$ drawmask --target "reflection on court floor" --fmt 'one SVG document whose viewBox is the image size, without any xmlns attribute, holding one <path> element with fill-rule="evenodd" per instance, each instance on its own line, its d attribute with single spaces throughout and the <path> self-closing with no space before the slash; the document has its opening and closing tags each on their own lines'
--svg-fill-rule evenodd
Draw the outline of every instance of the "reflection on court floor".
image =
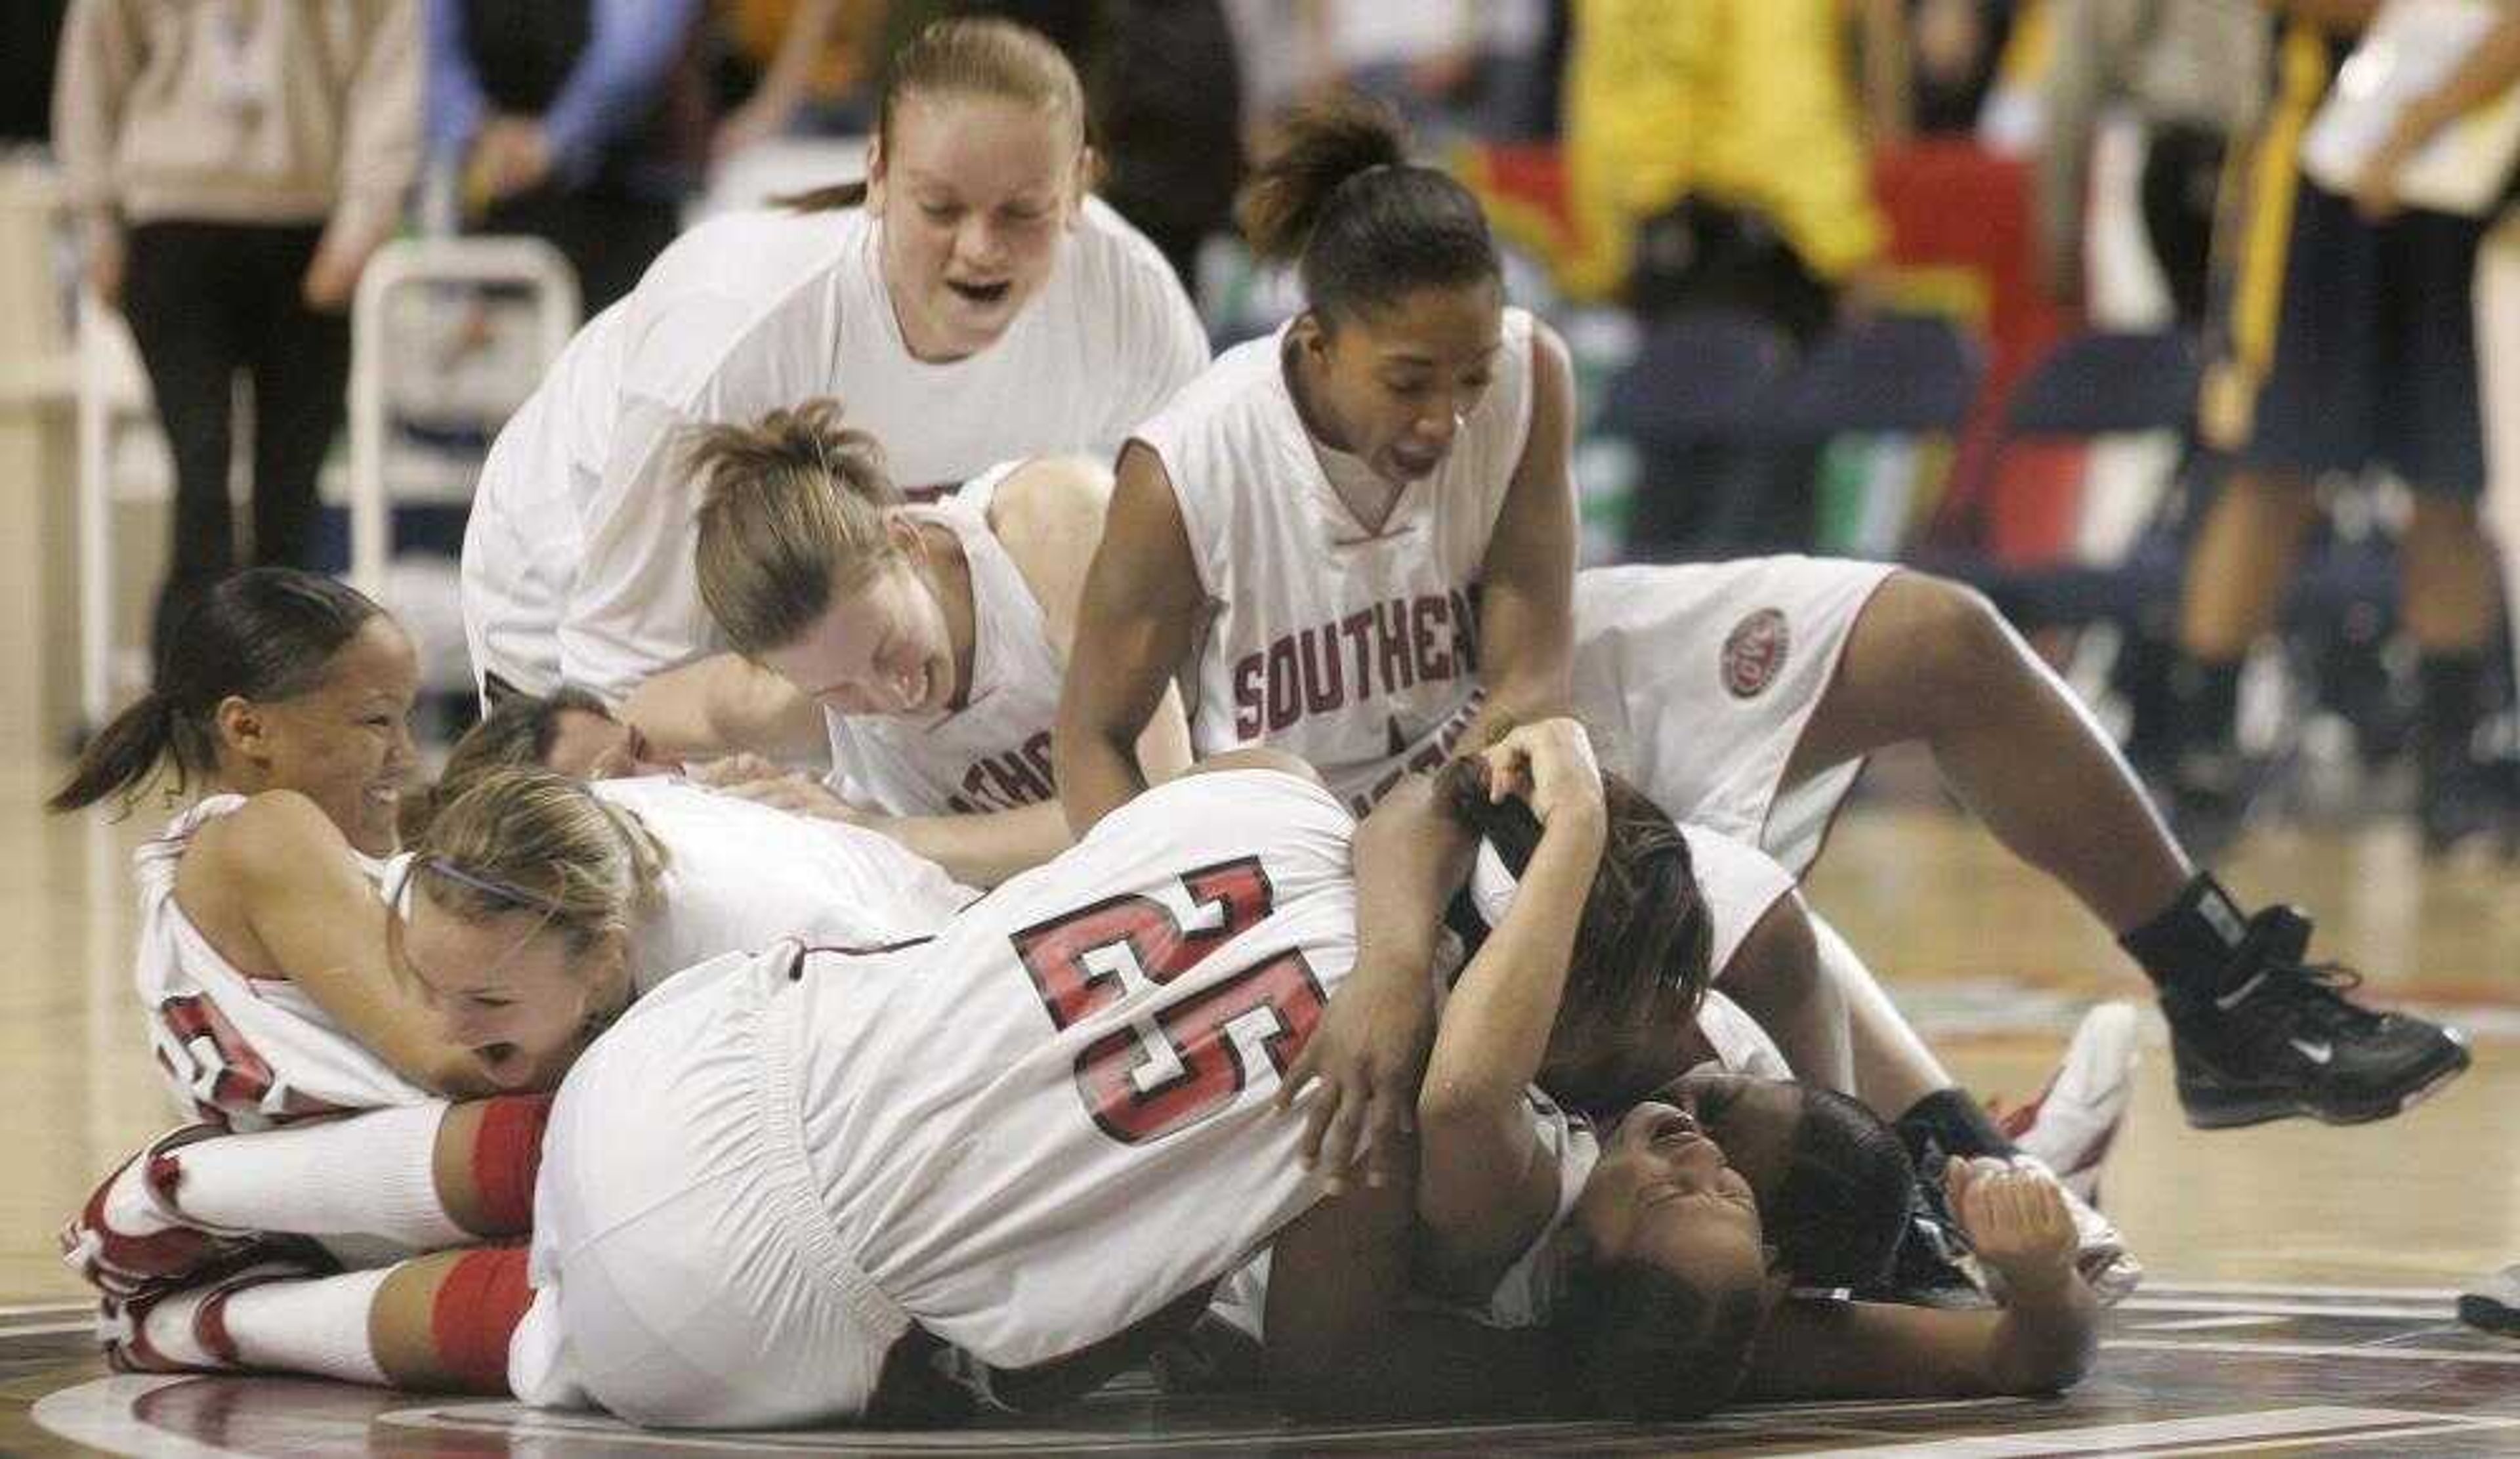
<svg viewBox="0 0 2520 1459">
<path fill-rule="evenodd" d="M 2001 1456 L 2347 1451 L 2412 1458 L 2520 1454 L 2520 1345 L 2459 1327 L 2447 1289 L 2202 1284 L 2152 1286 L 2115 1311 L 2096 1373 L 2071 1395 L 2055 1399 L 1823 1403 L 1743 1408 L 1700 1424 L 1650 1429 L 1609 1424 L 1292 1427 L 1253 1403 L 1162 1397 L 1142 1375 L 1128 1375 L 1077 1409 L 1037 1425 L 932 1433 L 823 1432 L 733 1435 L 644 1433 L 593 1416 L 540 1413 L 506 1402 L 429 1400 L 296 1380 L 108 1376 L 84 1352 L 80 1308 L 22 1308 L 0 1322 L 0 1451 L 33 1455 L 81 1451 L 185 1459 L 290 1454 L 590 1459 L 600 1455 L 918 1454 L 1058 1454 L 1233 1455 L 1344 1453 L 1600 1454 Z"/>
</svg>

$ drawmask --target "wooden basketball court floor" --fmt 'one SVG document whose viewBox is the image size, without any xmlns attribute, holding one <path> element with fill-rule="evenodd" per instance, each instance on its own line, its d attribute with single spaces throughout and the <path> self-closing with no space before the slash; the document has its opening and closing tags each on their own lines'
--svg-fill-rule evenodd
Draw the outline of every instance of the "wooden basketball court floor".
<svg viewBox="0 0 2520 1459">
<path fill-rule="evenodd" d="M 129 1002 L 127 847 L 145 828 L 47 819 L 37 811 L 48 771 L 0 767 L 0 1453 L 191 1456 L 367 1453 L 432 1456 L 879 1452 L 1276 1454 L 1372 1452 L 2015 1455 L 2289 1453 L 2520 1455 L 2520 1345 L 2460 1328 L 2451 1309 L 2460 1285 L 2520 1255 L 2520 867 L 2492 859 L 2427 865 L 2406 828 L 2267 830 L 2222 867 L 2242 898 L 2301 901 L 2319 918 L 2318 952 L 2362 965 L 2376 998 L 2453 1018 L 2475 1037 L 2477 1068 L 2435 1099 L 2392 1122 L 2347 1130 L 2298 1121 L 2204 1135 L 2181 1122 L 2157 1023 L 2102 1197 L 2150 1271 L 2145 1288 L 2112 1314 L 2095 1373 L 2062 1399 L 1748 1407 L 1669 1430 L 1600 1425 L 1298 1429 L 1246 1405 L 1157 1397 L 1142 1378 L 1124 1382 L 1052 1424 L 938 1435 L 648 1435 L 586 1418 L 291 1381 L 111 1377 L 91 1353 L 84 1289 L 54 1262 L 53 1230 L 102 1171 L 168 1122 Z M 1980 830 L 1927 800 L 1863 803 L 1842 822 L 1808 892 L 1870 959 L 1969 1087 L 2016 1098 L 2035 1093 L 2079 1010 L 2104 997 L 2143 997 L 2142 980 L 2063 895 L 2009 860 Z"/>
</svg>

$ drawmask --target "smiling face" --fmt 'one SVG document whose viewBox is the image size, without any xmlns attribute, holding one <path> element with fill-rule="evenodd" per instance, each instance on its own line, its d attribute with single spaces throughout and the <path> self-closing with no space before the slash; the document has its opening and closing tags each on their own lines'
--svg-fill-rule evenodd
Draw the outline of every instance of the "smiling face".
<svg viewBox="0 0 2520 1459">
<path fill-rule="evenodd" d="M 618 935 L 602 935 L 580 949 L 538 909 L 518 909 L 470 921 L 446 909 L 428 890 L 427 875 L 408 898 L 398 939 L 400 964 L 440 1017 L 442 1037 L 476 1054 L 497 1083 L 512 1088 L 547 1084 L 574 1054 L 607 1012 L 616 1012 L 627 996 L 625 943 Z"/>
<path fill-rule="evenodd" d="M 1503 293 L 1497 280 L 1485 279 L 1456 288 L 1428 288 L 1410 293 L 1388 307 L 1328 325 L 1315 315 L 1299 321 L 1293 337 L 1301 361 L 1296 378 L 1314 427 L 1333 437 L 1325 443 L 1360 458 L 1383 480 L 1399 486 L 1433 473 L 1448 456 L 1462 424 L 1477 408 L 1493 379 L 1503 342 Z"/>
<path fill-rule="evenodd" d="M 879 217 L 883 276 L 905 342 L 914 356 L 931 363 L 959 359 L 985 349 L 1001 337 L 1044 285 L 1057 261 L 1059 242 L 1074 220 L 1089 161 L 1076 126 L 1055 110 L 983 94 L 909 92 L 897 98 L 870 160 L 868 207 Z"/>
<path fill-rule="evenodd" d="M 1595 1261 L 1604 1264 L 1642 1261 L 1688 1279 L 1756 1282 L 1768 1264 L 1760 1213 L 1748 1181 L 1729 1165 L 1724 1150 L 1704 1134 L 1694 1117 L 1671 1104 L 1647 1103 L 1633 1108 L 1605 1137 L 1600 1159 L 1578 1200 L 1574 1220 Z"/>
<path fill-rule="evenodd" d="M 224 783 L 248 794 L 268 790 L 294 790 L 315 802 L 356 849 L 373 856 L 390 855 L 397 844 L 396 818 L 401 793 L 416 767 L 417 753 L 408 723 L 420 688 L 416 654 L 408 638 L 389 617 L 378 613 L 334 654 L 316 687 L 287 700 L 257 703 L 233 698 L 221 704 L 217 716 Z"/>
<path fill-rule="evenodd" d="M 954 704 L 959 687 L 954 646 L 941 604 L 915 558 L 903 554 L 888 561 L 855 590 L 835 595 L 831 605 L 795 642 L 758 654 L 759 661 L 801 693 L 842 715 L 928 716 L 942 712 Z"/>
</svg>

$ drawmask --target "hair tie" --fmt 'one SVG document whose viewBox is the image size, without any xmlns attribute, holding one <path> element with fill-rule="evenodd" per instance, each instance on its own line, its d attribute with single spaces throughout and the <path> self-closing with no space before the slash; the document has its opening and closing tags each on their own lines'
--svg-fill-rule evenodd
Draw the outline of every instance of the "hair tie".
<svg viewBox="0 0 2520 1459">
<path fill-rule="evenodd" d="M 564 909 L 558 898 L 535 893 L 506 883 L 468 872 L 443 855 L 432 854 L 420 859 L 421 867 L 473 890 L 517 905 L 519 909 L 539 911 L 547 918 L 560 916 Z"/>
</svg>

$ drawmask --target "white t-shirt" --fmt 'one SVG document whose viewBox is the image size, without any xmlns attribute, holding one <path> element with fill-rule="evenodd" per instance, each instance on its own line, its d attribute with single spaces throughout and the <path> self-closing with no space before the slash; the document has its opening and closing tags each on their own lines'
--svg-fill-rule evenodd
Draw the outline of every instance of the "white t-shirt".
<svg viewBox="0 0 2520 1459">
<path fill-rule="evenodd" d="M 1407 485 L 1378 528 L 1367 528 L 1335 492 L 1294 404 L 1282 367 L 1285 331 L 1232 349 L 1135 433 L 1160 457 L 1175 492 L 1211 616 L 1198 649 L 1190 706 L 1193 746 L 1201 757 L 1254 742 L 1271 744 L 1308 760 L 1358 814 L 1406 771 L 1439 767 L 1477 710 L 1477 583 L 1498 518 L 1522 456 L 1532 415 L 1531 316 L 1508 307 L 1492 383 L 1437 471 Z"/>
<path fill-rule="evenodd" d="M 940 524 L 957 534 L 971 579 L 974 639 L 971 673 L 964 707 L 921 720 L 888 715 L 843 716 L 825 709 L 832 765 L 829 784 L 843 798 L 898 816 L 989 813 L 1056 799 L 1050 747 L 1064 671 L 1030 585 L 988 524 L 985 513 L 1000 473 L 992 472 L 931 507 L 909 509 L 916 519 Z"/>
<path fill-rule="evenodd" d="M 696 423 L 745 423 L 815 396 L 837 395 L 848 423 L 877 436 L 894 480 L 909 490 L 959 483 L 998 461 L 1077 452 L 1108 460 L 1124 437 L 1206 363 L 1206 338 L 1175 276 L 1152 247 L 1106 206 L 1089 198 L 1040 294 L 990 349 L 949 364 L 922 363 L 910 355 L 882 282 L 876 221 L 861 208 L 810 214 L 764 210 L 712 219 L 676 240 L 630 294 L 585 327 L 496 440 L 477 490 L 463 556 L 464 609 L 474 668 L 533 694 L 573 682 L 617 702 L 647 676 L 712 652 L 722 644 L 698 597 L 693 560 L 695 495 L 682 469 L 681 437 Z"/>
</svg>

